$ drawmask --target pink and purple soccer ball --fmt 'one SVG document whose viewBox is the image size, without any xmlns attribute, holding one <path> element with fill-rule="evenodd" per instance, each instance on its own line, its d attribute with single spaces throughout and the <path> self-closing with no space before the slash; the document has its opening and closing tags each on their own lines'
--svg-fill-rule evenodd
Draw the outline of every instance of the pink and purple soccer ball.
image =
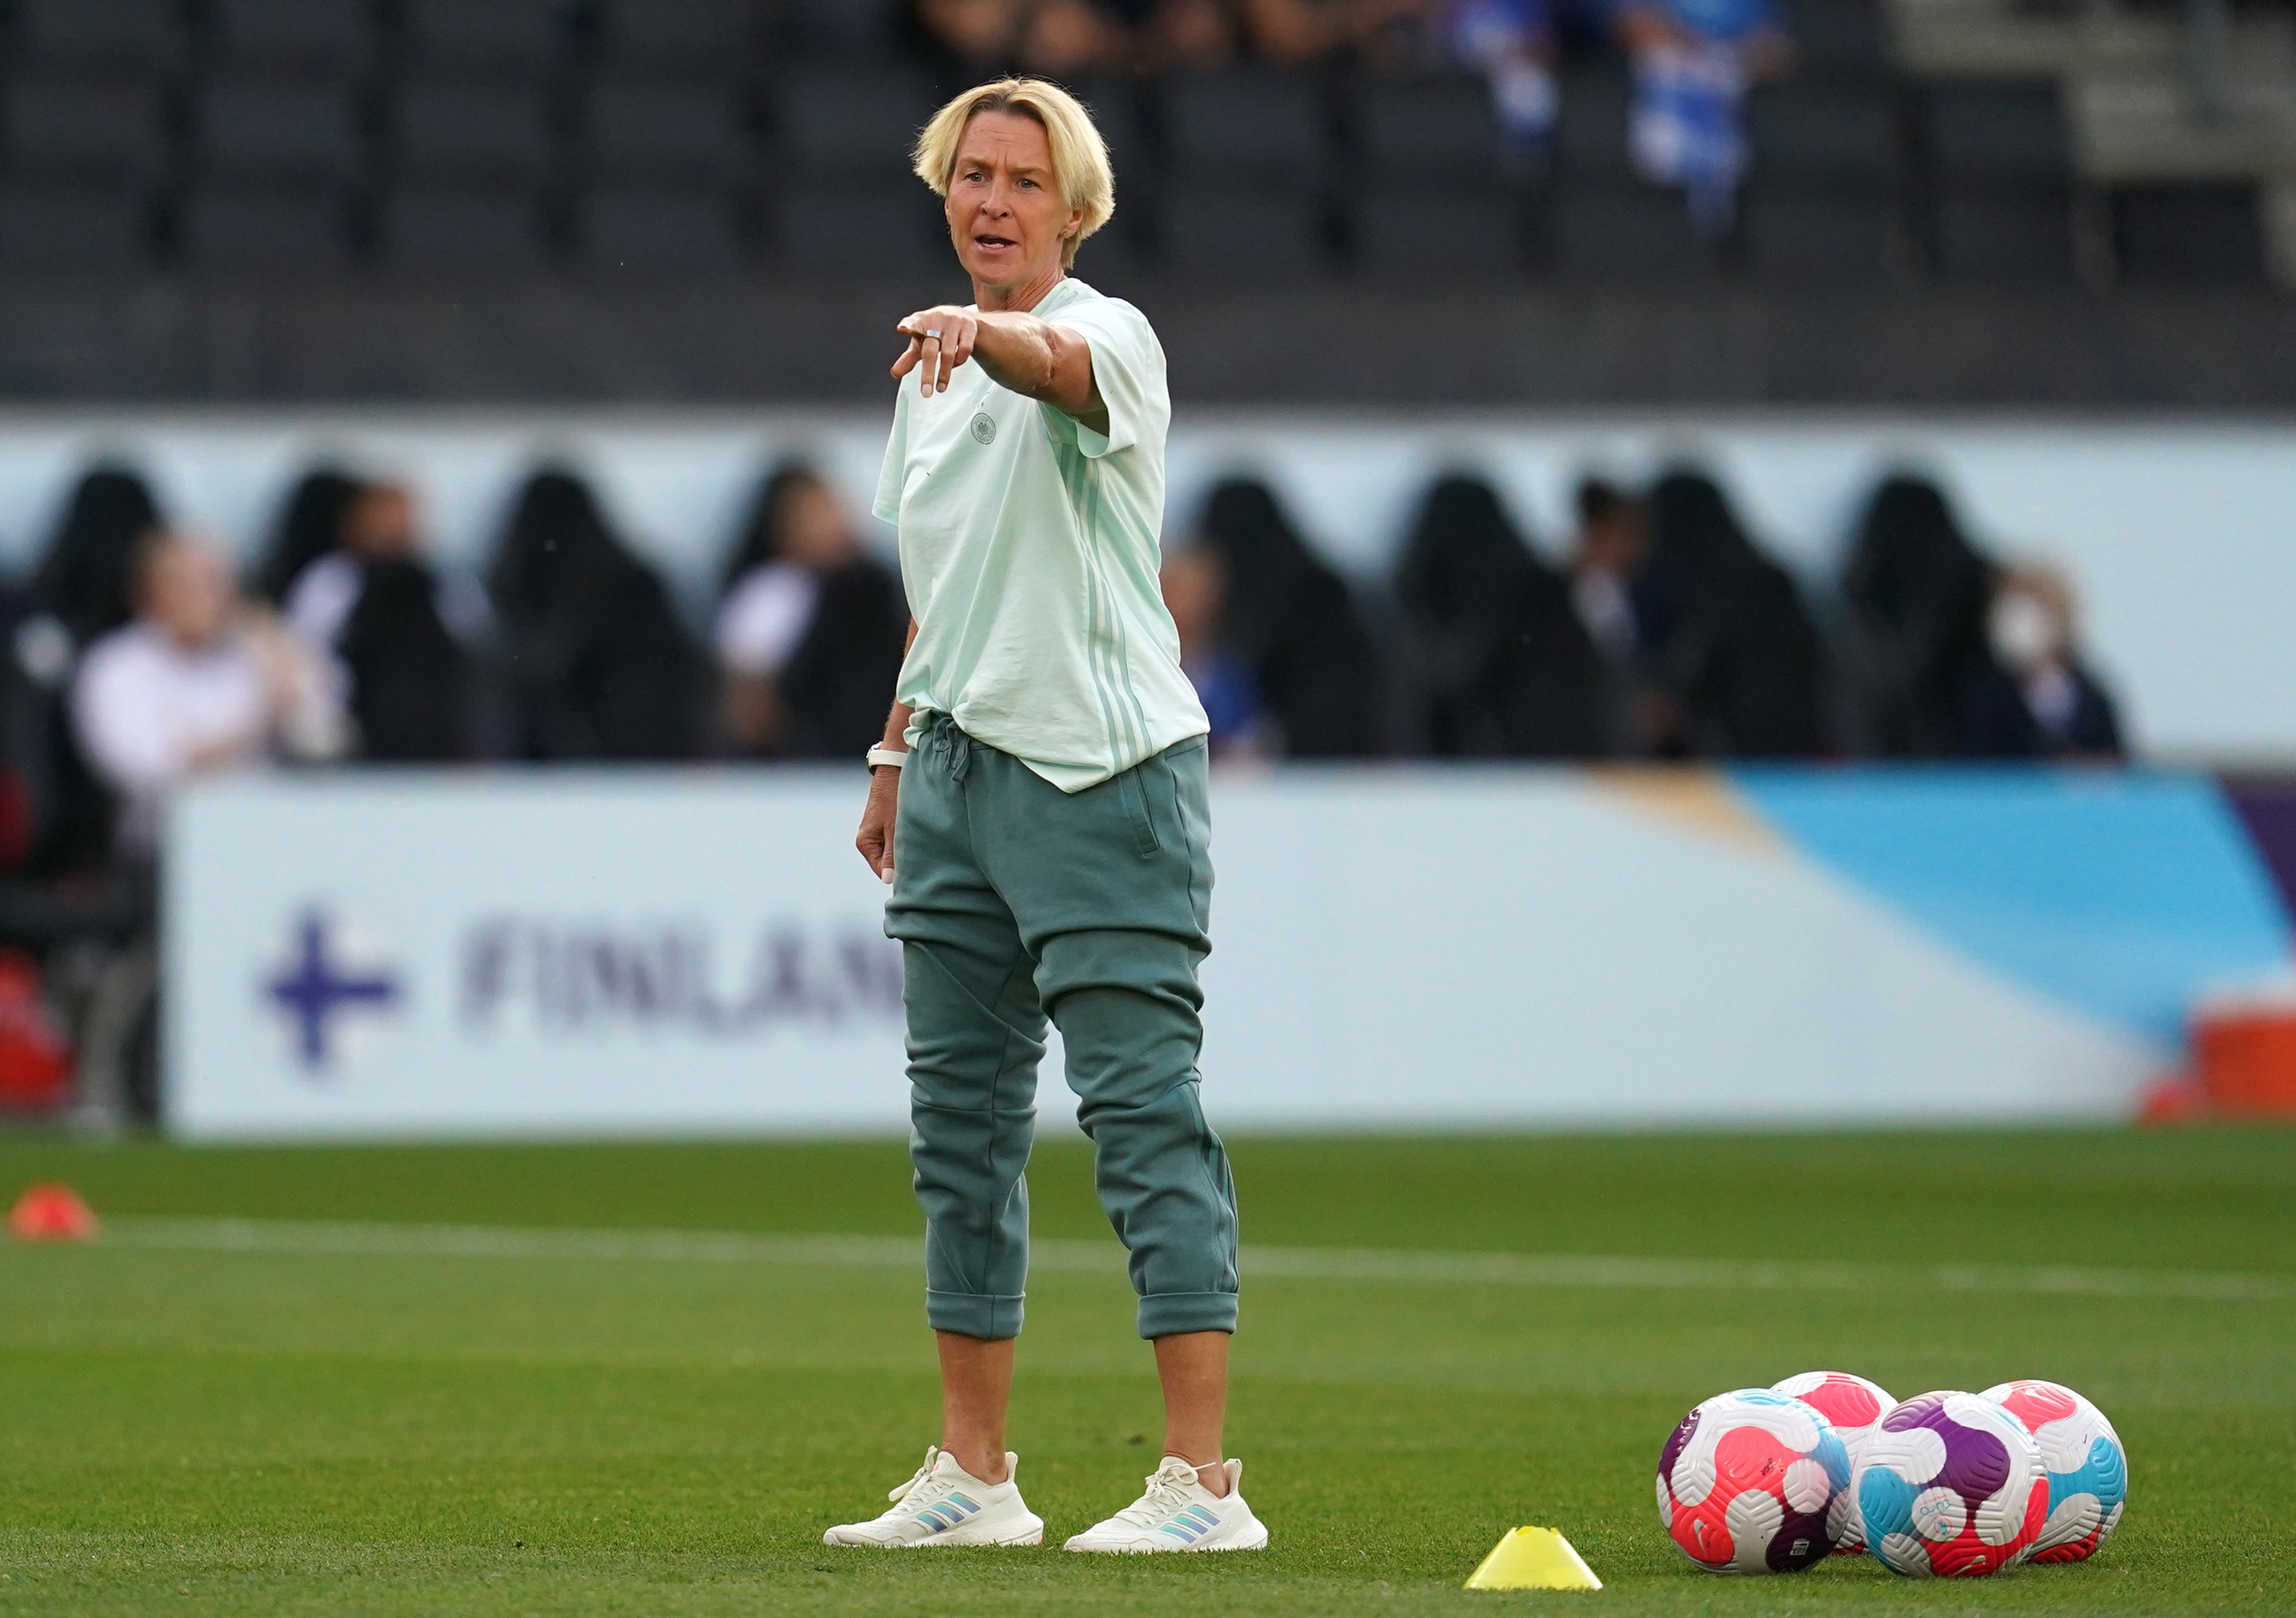
<svg viewBox="0 0 2296 1618">
<path fill-rule="evenodd" d="M 1868 1439 L 1851 1482 L 1871 1552 L 1896 1573 L 1912 1577 L 1986 1577 L 2021 1560 L 2035 1543 L 2048 1515 L 2049 1481 L 2036 1443 L 2018 1417 L 1990 1399 L 1954 1390 L 1925 1393 L 1898 1404 Z"/>
<path fill-rule="evenodd" d="M 1718 1395 L 1698 1405 L 1676 1428 L 1662 1450 L 1656 1479 L 1660 1517 L 1675 1543 L 1693 1564 L 1710 1572 L 1797 1573 L 1825 1558 L 1834 1544 L 1833 1504 L 1849 1482 L 1849 1464 L 1841 1440 L 1823 1416 L 1801 1401 L 1764 1388 Z"/>
<path fill-rule="evenodd" d="M 2019 1380 L 1988 1388 L 1983 1396 L 2002 1405 L 2032 1435 L 2046 1475 L 2048 1498 L 2046 1521 L 2025 1558 L 2042 1565 L 2079 1562 L 2092 1556 L 2115 1531 L 2125 1509 L 2128 1479 L 2126 1454 L 2112 1425 L 2091 1401 L 2070 1388 L 2047 1381 Z"/>
<path fill-rule="evenodd" d="M 1842 1441 L 1853 1473 L 1869 1439 L 1898 1402 L 1878 1384 L 1849 1373 L 1812 1370 L 1774 1384 L 1773 1391 L 1808 1404 L 1826 1418 Z M 1841 1490 L 1833 1504 L 1834 1555 L 1858 1555 L 1866 1549 L 1865 1533 L 1853 1490 Z"/>
</svg>

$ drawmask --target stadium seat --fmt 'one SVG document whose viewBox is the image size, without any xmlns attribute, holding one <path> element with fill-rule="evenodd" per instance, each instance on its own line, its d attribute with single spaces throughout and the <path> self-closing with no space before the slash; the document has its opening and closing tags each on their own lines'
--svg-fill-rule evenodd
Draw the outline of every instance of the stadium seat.
<svg viewBox="0 0 2296 1618">
<path fill-rule="evenodd" d="M 180 254 L 186 263 L 200 270 L 271 271 L 284 275 L 300 275 L 344 268 L 351 260 L 348 212 L 344 193 L 332 187 L 223 187 L 198 189 L 183 201 L 180 218 Z"/>
<path fill-rule="evenodd" d="M 2069 133 L 2055 80 L 1944 83 L 1931 86 L 1922 97 L 1922 123 L 1936 209 L 1933 226 L 1938 272 L 1947 279 L 1976 282 L 2062 282 L 2073 270 L 2072 175 Z"/>
<path fill-rule="evenodd" d="M 532 184 L 548 172 L 554 156 L 547 96 L 538 85 L 465 78 L 416 79 L 399 86 L 392 119 L 392 160 L 400 176 L 426 182 L 444 181 Z"/>
<path fill-rule="evenodd" d="M 1321 197 L 1312 190 L 1281 190 L 1217 181 L 1178 180 L 1167 186 L 1160 260 L 1167 267 L 1207 278 L 1311 273 L 1324 267 L 1331 259 L 1325 244 Z"/>
<path fill-rule="evenodd" d="M 216 0 L 211 45 L 218 60 L 234 67 L 339 74 L 355 74 L 371 66 L 375 53 L 374 8 L 369 0 Z"/>
<path fill-rule="evenodd" d="M 1176 74 L 1164 84 L 1163 103 L 1166 155 L 1173 176 L 1233 185 L 1248 178 L 1291 186 L 1322 184 L 1327 174 L 1326 115 L 1316 80 L 1308 74 L 1253 70 L 1222 70 Z"/>
<path fill-rule="evenodd" d="M 77 178 L 98 182 L 148 179 L 165 168 L 168 153 L 160 100 L 152 84 L 138 78 L 25 77 L 11 86 L 4 99 L 7 163 L 17 177 L 49 180 Z"/>
<path fill-rule="evenodd" d="M 1933 171 L 1946 186 L 2062 186 L 2070 184 L 2071 169 L 2069 133 L 2055 81 L 2052 80 L 1943 84 L 1931 87 L 1924 98 L 1923 120 Z"/>
<path fill-rule="evenodd" d="M 1129 192 L 1144 193 L 1161 168 L 1144 125 L 1141 95 L 1125 76 L 1085 74 L 1067 82 L 1067 86 L 1087 108 L 1106 141 L 1117 177 L 1120 200 Z"/>
<path fill-rule="evenodd" d="M 1951 281 L 2059 283 L 2070 279 L 2073 269 L 2072 209 L 2069 192 L 2043 187 L 1995 190 L 1975 189 L 1949 192 L 1939 202 L 1936 227 L 1939 274 Z"/>
<path fill-rule="evenodd" d="M 0 268 L 13 270 L 89 272 L 133 270 L 150 262 L 152 213 L 148 199 L 129 191 L 12 185 L 0 190 Z"/>
<path fill-rule="evenodd" d="M 534 78 L 560 64 L 569 43 L 570 4 L 564 0 L 400 0 L 408 50 L 424 65 Z"/>
<path fill-rule="evenodd" d="M 587 193 L 579 206 L 578 232 L 583 262 L 603 270 L 729 271 L 740 268 L 747 257 L 731 199 L 725 193 L 711 190 L 608 189 Z"/>
<path fill-rule="evenodd" d="M 909 173 L 909 154 L 918 129 L 931 111 L 930 94 L 920 75 L 890 63 L 847 62 L 808 68 L 783 83 L 776 102 L 779 142 L 791 166 L 809 179 L 874 177 L 890 182 L 900 182 Z"/>
<path fill-rule="evenodd" d="M 758 42 L 758 11 L 749 0 L 603 0 L 598 16 L 601 54 L 619 70 L 694 71 L 714 73 L 737 72 L 751 65 Z"/>
<path fill-rule="evenodd" d="M 856 188 L 842 184 L 801 185 L 781 190 L 770 200 L 771 257 L 785 268 L 868 279 L 910 281 L 932 266 L 947 266 L 953 259 L 941 215 L 932 198 L 913 181 L 906 185 Z"/>
<path fill-rule="evenodd" d="M 1464 74 L 1420 78 L 1377 78 L 1365 86 L 1357 107 L 1366 172 L 1382 181 L 1435 181 L 1448 185 L 1496 185 L 1502 174 L 1502 139 L 1489 89 L 1482 78 Z"/>
<path fill-rule="evenodd" d="M 1815 76 L 1852 74 L 1877 77 L 1889 71 L 1891 53 L 1881 0 L 1785 0 L 1783 8 L 1788 30 L 1794 38 L 1804 70 Z"/>
<path fill-rule="evenodd" d="M 549 258 L 541 212 L 535 197 L 527 192 L 426 187 L 404 190 L 387 197 L 380 213 L 379 234 L 381 253 L 393 266 L 414 270 L 529 271 L 543 267 Z"/>
<path fill-rule="evenodd" d="M 1900 254 L 1895 209 L 1886 194 L 1857 189 L 1805 186 L 1757 178 L 1742 200 L 1743 242 L 1747 268 L 1759 279 L 1800 284 L 1871 285 L 1890 275 Z"/>
<path fill-rule="evenodd" d="M 1136 285 L 1152 270 L 1154 256 L 1137 231 L 1128 229 L 1121 216 L 1094 234 L 1082 247 L 1073 273 L 1091 285 L 1113 296 L 1128 296 L 1125 288 Z"/>
<path fill-rule="evenodd" d="M 2258 286 L 2267 278 L 2264 236 L 2254 189 L 2244 185 L 2146 185 L 2118 189 L 2111 198 L 2112 239 L 2120 275 L 2128 282 L 2146 285 Z"/>
<path fill-rule="evenodd" d="M 176 0 L 14 0 L 12 53 L 18 60 L 49 65 L 151 74 L 167 72 L 180 65 L 187 44 L 183 28 L 183 9 Z"/>
<path fill-rule="evenodd" d="M 775 12 L 783 37 L 796 50 L 822 60 L 847 59 L 857 53 L 882 51 L 894 40 L 898 8 L 898 0 L 782 0 Z"/>
<path fill-rule="evenodd" d="M 1685 201 L 1679 193 L 1628 182 L 1606 184 L 1567 184 L 1558 188 L 1552 205 L 1556 267 L 1566 275 L 1591 278 L 1668 281 L 1703 277 L 1713 270 L 1713 252 L 1692 228 Z"/>
<path fill-rule="evenodd" d="M 1477 279 L 1521 273 L 1526 255 L 1520 198 L 1499 187 L 1474 190 L 1409 187 L 1394 190 L 1375 187 L 1359 194 L 1355 218 L 1356 261 L 1359 267 L 1377 273 L 1414 273 L 1450 279 Z"/>
<path fill-rule="evenodd" d="M 1557 164 L 1563 173 L 1578 180 L 1620 180 L 1632 176 L 1628 143 L 1629 89 L 1623 74 L 1613 70 L 1589 70 L 1565 74 L 1560 85 L 1560 106 L 1555 137 Z"/>
<path fill-rule="evenodd" d="M 692 182 L 728 180 L 744 176 L 752 167 L 751 145 L 736 84 L 721 78 L 666 77 L 611 78 L 594 84 L 586 98 L 583 119 L 583 148 L 588 173 L 612 180 L 668 179 Z"/>
<path fill-rule="evenodd" d="M 198 96 L 196 116 L 201 170 L 208 175 L 234 177 L 287 177 L 348 180 L 362 168 L 365 155 L 358 101 L 349 83 L 340 80 L 280 78 L 234 74 L 209 82 Z"/>
<path fill-rule="evenodd" d="M 1753 171 L 1759 175 L 1856 186 L 1878 192 L 1890 188 L 1898 178 L 1899 161 L 1893 106 L 1888 95 L 1870 85 L 1791 81 L 1756 89 L 1748 101 L 1748 129 Z"/>
</svg>

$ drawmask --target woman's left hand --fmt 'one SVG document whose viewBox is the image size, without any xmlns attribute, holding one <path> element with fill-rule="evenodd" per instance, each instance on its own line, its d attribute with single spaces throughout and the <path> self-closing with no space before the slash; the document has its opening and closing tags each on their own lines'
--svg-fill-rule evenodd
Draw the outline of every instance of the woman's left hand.
<svg viewBox="0 0 2296 1618">
<path fill-rule="evenodd" d="M 957 306 L 940 306 L 916 312 L 898 324 L 897 330 L 908 340 L 908 347 L 890 369 L 896 378 L 904 377 L 914 370 L 919 374 L 922 398 L 947 391 L 953 371 L 971 360 L 979 332 L 979 317 L 970 310 Z"/>
</svg>

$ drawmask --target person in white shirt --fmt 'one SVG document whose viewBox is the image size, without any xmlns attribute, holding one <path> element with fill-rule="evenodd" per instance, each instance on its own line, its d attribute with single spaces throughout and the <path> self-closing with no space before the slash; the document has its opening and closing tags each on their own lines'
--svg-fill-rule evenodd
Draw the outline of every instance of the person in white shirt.
<svg viewBox="0 0 2296 1618">
<path fill-rule="evenodd" d="M 132 576 L 136 617 L 88 648 L 75 678 L 70 706 L 78 740 L 94 772 L 122 801 L 117 839 L 123 853 L 145 858 L 156 852 L 166 798 L 187 776 L 257 765 L 276 754 L 314 759 L 340 756 L 347 740 L 342 712 L 324 665 L 275 620 L 246 609 L 236 595 L 226 561 L 207 544 L 161 530 L 144 539 L 135 556 Z"/>
<path fill-rule="evenodd" d="M 1210 946 L 1207 718 L 1182 666 L 1179 637 L 1158 585 L 1169 401 L 1162 349 L 1143 312 L 1067 275 L 1078 244 L 1113 212 L 1113 178 L 1102 136 L 1073 97 L 1043 80 L 1005 80 L 966 92 L 937 114 L 918 143 L 915 170 L 938 194 L 975 301 L 919 310 L 900 322 L 899 392 L 874 512 L 897 527 L 911 634 L 856 844 L 890 889 L 886 930 L 902 942 L 915 1191 L 927 1216 L 927 1319 L 937 1333 L 944 1402 L 941 1435 L 889 1512 L 825 1531 L 832 1546 L 1038 1544 L 1046 1525 L 1022 1503 L 1004 1436 L 1029 1262 L 1026 1184 L 1036 1079 L 1050 1023 L 1060 1029 L 1104 1210 L 1128 1252 L 1139 1335 L 1152 1342 L 1166 1403 L 1162 1458 L 1140 1499 L 1066 1541 L 1068 1550 L 1099 1553 L 1251 1550 L 1268 1538 L 1240 1492 L 1241 1461 L 1224 1456 L 1228 1337 L 1237 1322 L 1236 1211 L 1226 1154 L 1200 1107 L 1201 963 Z"/>
</svg>

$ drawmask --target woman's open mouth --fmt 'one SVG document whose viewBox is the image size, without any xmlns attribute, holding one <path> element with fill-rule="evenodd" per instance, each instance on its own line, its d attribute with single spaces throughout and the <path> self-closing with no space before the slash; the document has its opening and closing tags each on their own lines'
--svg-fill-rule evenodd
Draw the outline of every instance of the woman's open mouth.
<svg viewBox="0 0 2296 1618">
<path fill-rule="evenodd" d="M 1018 247 L 1017 242 L 999 235 L 984 234 L 976 235 L 973 239 L 976 248 L 987 252 L 999 252 Z"/>
</svg>

